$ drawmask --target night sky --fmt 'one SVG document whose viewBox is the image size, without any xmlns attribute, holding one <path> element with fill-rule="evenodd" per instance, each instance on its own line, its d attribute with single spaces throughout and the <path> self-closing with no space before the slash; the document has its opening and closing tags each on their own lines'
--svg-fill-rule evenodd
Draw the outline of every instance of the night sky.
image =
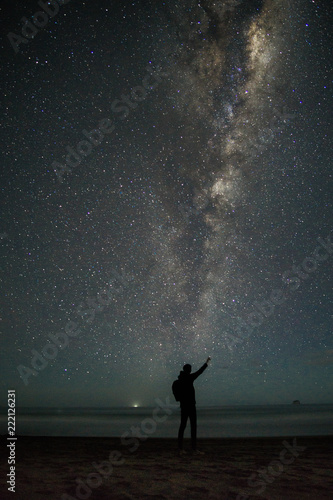
<svg viewBox="0 0 333 500">
<path fill-rule="evenodd" d="M 7 389 L 16 389 L 17 406 L 85 406 L 154 405 L 154 398 L 172 397 L 171 385 L 185 362 L 196 369 L 211 355 L 212 363 L 196 383 L 198 405 L 291 403 L 295 398 L 305 403 L 332 403 L 332 205 L 332 2 L 328 0 L 246 0 L 161 2 L 70 1 L 60 6 L 46 6 L 46 16 L 37 1 L 1 3 L 1 87 L 2 91 L 0 252 L 1 256 L 1 389 L 5 406 Z"/>
</svg>

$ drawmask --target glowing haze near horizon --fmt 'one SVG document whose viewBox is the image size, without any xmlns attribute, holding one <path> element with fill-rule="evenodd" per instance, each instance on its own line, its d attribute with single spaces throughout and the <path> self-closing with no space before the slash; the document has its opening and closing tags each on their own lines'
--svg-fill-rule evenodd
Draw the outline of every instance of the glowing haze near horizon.
<svg viewBox="0 0 333 500">
<path fill-rule="evenodd" d="M 185 362 L 198 369 L 209 354 L 213 362 L 196 383 L 198 405 L 289 403 L 296 398 L 305 403 L 332 403 L 332 254 L 321 245 L 321 262 L 310 261 L 321 237 L 325 242 L 332 229 L 331 122 L 332 96 L 332 7 L 330 2 L 281 0 L 208 2 L 128 2 L 120 6 L 71 1 L 15 55 L 6 35 L 8 31 L 20 33 L 19 19 L 33 15 L 38 5 L 2 7 L 6 26 L 3 44 L 4 118 L 2 132 L 2 206 L 0 250 L 3 264 L 1 333 L 2 394 L 15 387 L 20 406 L 91 406 L 154 405 L 154 398 L 171 396 L 170 387 Z M 64 164 L 67 146 L 74 148 L 85 138 L 81 131 L 95 129 L 102 118 L 114 119 L 115 129 L 59 183 L 51 166 L 53 160 Z M 41 352 L 51 334 L 63 331 L 69 319 L 81 330 L 36 376 L 30 376 L 25 386 L 16 366 L 31 368 L 32 349 Z M 162 70 L 158 85 L 122 120 L 111 109 L 112 102 L 141 84 L 149 67 Z M 243 337 L 237 328 L 241 321 L 261 317 L 257 305 L 270 298 L 274 290 L 281 290 L 285 299 Z M 89 315 L 78 315 L 78 305 L 84 311 L 111 289 L 109 304 Z M 298 289 L 292 265 L 303 266 L 299 273 Z"/>
</svg>

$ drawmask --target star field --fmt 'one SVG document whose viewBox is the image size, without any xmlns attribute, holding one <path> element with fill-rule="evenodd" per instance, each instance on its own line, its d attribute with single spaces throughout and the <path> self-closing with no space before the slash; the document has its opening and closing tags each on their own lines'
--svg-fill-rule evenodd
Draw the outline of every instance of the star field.
<svg viewBox="0 0 333 500">
<path fill-rule="evenodd" d="M 5 22 L 1 41 L 3 102 L 0 247 L 2 262 L 2 390 L 16 388 L 22 406 L 114 406 L 131 404 L 152 405 L 155 397 L 170 392 L 170 384 L 185 362 L 200 366 L 209 354 L 212 368 L 203 375 L 210 389 L 199 400 L 203 405 L 288 403 L 295 399 L 310 403 L 331 403 L 332 367 L 332 195 L 331 152 L 332 66 L 331 3 L 324 1 L 293 1 L 285 0 L 166 3 L 136 1 L 118 5 L 70 1 L 15 52 L 7 33 L 22 35 L 22 17 L 32 20 L 38 3 L 12 6 L 8 1 L 1 8 Z M 56 340 L 60 340 L 53 359 L 44 359 L 37 370 L 31 359 Z"/>
</svg>

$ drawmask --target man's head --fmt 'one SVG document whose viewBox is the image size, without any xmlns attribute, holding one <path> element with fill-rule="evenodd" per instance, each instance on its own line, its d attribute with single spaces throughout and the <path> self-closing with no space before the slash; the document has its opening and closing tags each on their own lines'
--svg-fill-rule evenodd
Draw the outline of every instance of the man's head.
<svg viewBox="0 0 333 500">
<path fill-rule="evenodd" d="M 183 371 L 188 374 L 192 373 L 191 372 L 191 365 L 189 364 L 185 364 L 183 368 Z"/>
</svg>

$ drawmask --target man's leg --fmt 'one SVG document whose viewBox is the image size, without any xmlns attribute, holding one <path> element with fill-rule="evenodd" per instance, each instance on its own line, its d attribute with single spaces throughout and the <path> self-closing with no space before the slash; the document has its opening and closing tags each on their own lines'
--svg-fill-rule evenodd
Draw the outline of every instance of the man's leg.
<svg viewBox="0 0 333 500">
<path fill-rule="evenodd" d="M 187 408 L 183 407 L 181 407 L 181 421 L 178 434 L 178 446 L 179 450 L 182 450 L 183 446 L 183 437 L 187 422 L 188 417 L 188 413 Z"/>
<path fill-rule="evenodd" d="M 191 426 L 191 438 L 192 450 L 196 450 L 197 427 L 197 422 L 196 407 L 197 406 L 193 405 L 190 410 L 189 415 Z"/>
</svg>

